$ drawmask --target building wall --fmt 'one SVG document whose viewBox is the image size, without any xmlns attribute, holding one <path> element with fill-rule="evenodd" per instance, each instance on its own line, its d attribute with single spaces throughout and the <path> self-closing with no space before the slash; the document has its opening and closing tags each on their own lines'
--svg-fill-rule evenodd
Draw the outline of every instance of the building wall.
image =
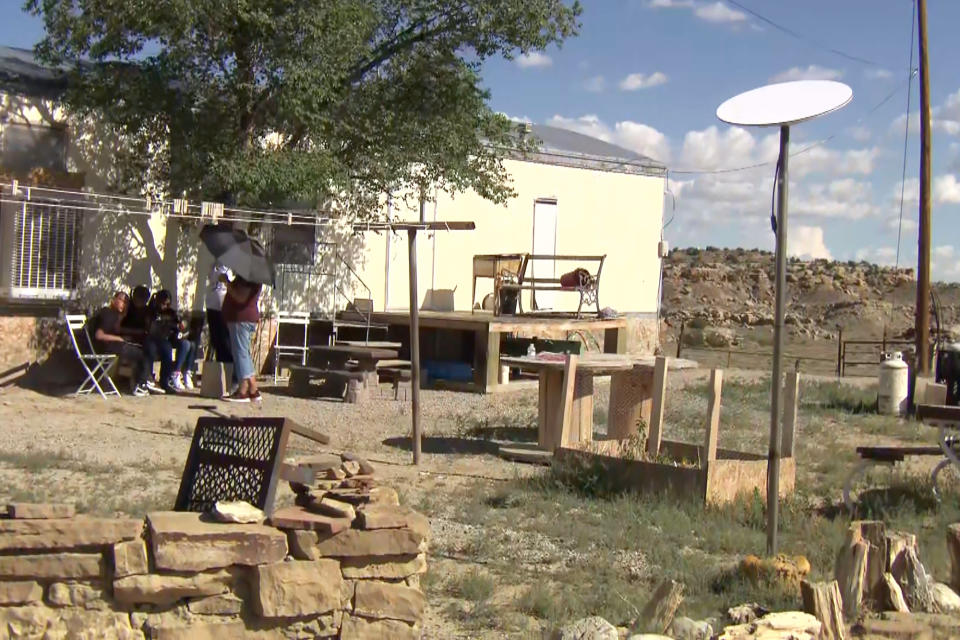
<svg viewBox="0 0 960 640">
<path fill-rule="evenodd" d="M 427 208 L 428 221 L 475 221 L 475 231 L 451 231 L 418 234 L 418 297 L 421 306 L 430 308 L 452 295 L 456 310 L 471 309 L 472 257 L 476 254 L 532 252 L 534 201 L 539 198 L 558 199 L 557 254 L 607 255 L 600 282 L 600 304 L 624 312 L 653 312 L 657 311 L 660 262 L 657 252 L 663 213 L 663 178 L 642 176 L 510 160 L 504 162 L 512 177 L 517 196 L 501 207 L 471 193 L 453 197 L 441 192 Z M 372 291 L 375 309 L 409 308 L 408 265 L 408 239 L 404 234 L 368 234 L 360 274 Z M 559 310 L 575 310 L 579 299 L 576 293 L 556 293 L 555 304 Z M 415 205 L 396 204 L 392 212 L 403 220 L 418 220 L 420 215 Z M 477 304 L 494 288 L 491 279 L 477 281 Z M 558 275 L 581 265 L 562 262 L 557 264 Z M 524 308 L 529 309 L 529 296 L 525 293 Z"/>
</svg>

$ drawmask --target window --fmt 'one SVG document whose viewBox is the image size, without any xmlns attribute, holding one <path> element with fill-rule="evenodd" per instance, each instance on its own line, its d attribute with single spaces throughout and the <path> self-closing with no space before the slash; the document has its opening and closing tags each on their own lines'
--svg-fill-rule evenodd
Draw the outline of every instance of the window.
<svg viewBox="0 0 960 640">
<path fill-rule="evenodd" d="M 40 125 L 32 125 L 13 123 L 0 124 L 0 166 L 14 172 L 28 172 L 35 169 L 45 169 L 55 171 L 66 171 L 66 133 L 64 129 Z"/>
<path fill-rule="evenodd" d="M 25 202 L 6 205 L 3 210 L 0 239 L 3 243 L 4 263 L 0 272 L 4 293 L 14 298 L 63 298 L 72 294 L 78 285 L 82 216 L 81 211 L 55 204 Z"/>
<path fill-rule="evenodd" d="M 270 254 L 275 264 L 298 265 L 304 265 L 311 266 L 315 264 L 317 246 L 314 226 L 296 225 L 297 226 L 271 225 L 272 229 L 272 236 L 270 244 Z"/>
</svg>

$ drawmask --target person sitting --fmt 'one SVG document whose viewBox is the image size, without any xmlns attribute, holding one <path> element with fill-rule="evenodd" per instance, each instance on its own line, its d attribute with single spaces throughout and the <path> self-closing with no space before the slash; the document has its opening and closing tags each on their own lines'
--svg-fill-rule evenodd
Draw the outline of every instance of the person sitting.
<svg viewBox="0 0 960 640">
<path fill-rule="evenodd" d="M 189 328 L 186 322 L 182 321 L 173 306 L 173 299 L 170 291 L 164 289 L 155 293 L 149 302 L 149 339 L 157 342 L 165 361 L 172 361 L 171 369 L 165 377 L 161 374 L 165 387 L 178 392 L 193 388 L 191 376 L 197 352 L 195 344 L 185 336 Z M 171 359 L 174 348 L 176 352 L 176 360 Z"/>
<path fill-rule="evenodd" d="M 169 349 L 165 349 L 161 341 L 151 338 L 149 329 L 150 321 L 150 312 L 148 306 L 151 295 L 149 288 L 144 285 L 137 285 L 131 292 L 129 305 L 121 326 L 122 334 L 129 340 L 141 346 L 145 355 L 147 371 L 146 376 L 146 385 L 150 392 L 158 394 L 165 393 L 165 382 L 158 384 L 153 375 L 154 363 L 159 360 L 160 364 L 161 381 L 165 381 L 172 369 L 172 355 Z"/>
<path fill-rule="evenodd" d="M 150 392 L 147 386 L 147 358 L 143 349 L 138 345 L 127 339 L 126 332 L 122 325 L 129 303 L 129 297 L 125 292 L 117 291 L 112 297 L 108 305 L 95 314 L 91 319 L 90 327 L 92 331 L 94 346 L 98 353 L 117 354 L 120 360 L 131 363 L 134 367 L 134 373 L 131 379 L 131 394 L 137 397 L 147 396 Z"/>
</svg>

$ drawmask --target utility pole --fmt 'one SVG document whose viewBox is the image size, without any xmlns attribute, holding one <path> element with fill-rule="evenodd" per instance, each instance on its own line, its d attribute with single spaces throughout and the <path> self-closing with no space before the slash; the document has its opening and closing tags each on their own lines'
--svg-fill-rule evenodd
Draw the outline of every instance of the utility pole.
<svg viewBox="0 0 960 640">
<path fill-rule="evenodd" d="M 916 356 L 915 373 L 919 376 L 926 376 L 930 375 L 929 333 L 931 222 L 931 110 L 929 96 L 929 68 L 928 61 L 926 0 L 917 0 L 917 8 L 919 43 L 920 107 L 921 141 L 918 252 L 916 313 Z"/>
</svg>

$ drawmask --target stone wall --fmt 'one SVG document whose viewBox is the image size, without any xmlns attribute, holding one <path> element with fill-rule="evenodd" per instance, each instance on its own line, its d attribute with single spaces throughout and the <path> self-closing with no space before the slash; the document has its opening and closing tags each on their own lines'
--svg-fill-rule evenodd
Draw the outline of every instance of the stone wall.
<svg viewBox="0 0 960 640">
<path fill-rule="evenodd" d="M 346 639 L 419 638 L 426 602 L 419 586 L 419 575 L 426 571 L 427 519 L 397 503 L 396 492 L 388 488 L 358 489 L 355 482 L 330 487 L 328 494 L 356 503 L 338 517 L 315 515 L 305 507 L 290 507 L 276 511 L 270 525 L 221 523 L 204 514 L 184 512 L 155 512 L 140 520 L 77 516 L 65 505 L 9 505 L 7 518 L 0 518 L 0 638 L 206 639 L 235 638 L 280 639 L 334 637 Z"/>
</svg>

